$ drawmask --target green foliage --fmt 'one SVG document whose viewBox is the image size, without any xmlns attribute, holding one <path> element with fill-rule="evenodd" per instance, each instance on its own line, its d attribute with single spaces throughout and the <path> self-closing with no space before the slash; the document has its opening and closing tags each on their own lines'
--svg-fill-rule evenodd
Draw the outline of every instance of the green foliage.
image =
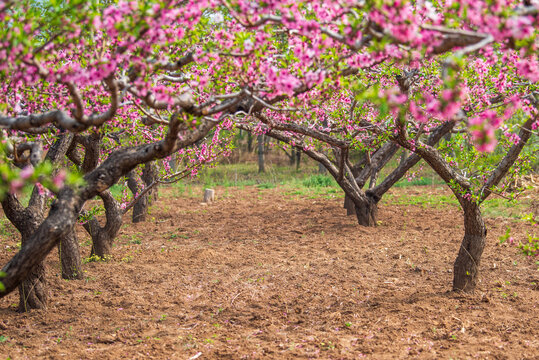
<svg viewBox="0 0 539 360">
<path fill-rule="evenodd" d="M 515 241 L 511 234 L 511 230 L 509 227 L 506 229 L 506 233 L 499 238 L 500 243 L 508 242 L 511 244 L 516 244 L 522 254 L 528 257 L 533 258 L 537 258 L 539 255 L 539 236 L 534 233 L 527 232 L 526 239 Z M 535 227 L 538 224 L 531 213 L 522 217 L 522 221 L 523 220 L 529 223 Z"/>
<path fill-rule="evenodd" d="M 306 187 L 316 187 L 314 188 L 321 187 L 327 187 L 332 186 L 336 184 L 335 180 L 331 177 L 323 175 L 313 175 L 303 180 L 303 185 Z"/>
<path fill-rule="evenodd" d="M 107 256 L 101 257 L 95 254 L 92 254 L 90 257 L 86 258 L 83 259 L 83 263 L 98 262 L 105 262 L 109 260 L 110 260 L 110 256 Z"/>
<path fill-rule="evenodd" d="M 273 183 L 261 183 L 263 184 L 259 184 L 258 183 L 257 188 L 264 189 L 269 189 L 274 188 L 277 186 Z"/>
</svg>

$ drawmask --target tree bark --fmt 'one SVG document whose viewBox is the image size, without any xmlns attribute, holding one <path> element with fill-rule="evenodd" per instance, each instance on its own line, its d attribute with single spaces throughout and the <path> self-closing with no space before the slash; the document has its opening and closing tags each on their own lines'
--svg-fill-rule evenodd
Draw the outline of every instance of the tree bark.
<svg viewBox="0 0 539 360">
<path fill-rule="evenodd" d="M 83 225 L 92 238 L 92 246 L 91 255 L 95 255 L 101 258 L 105 258 L 111 255 L 113 242 L 117 235 L 122 225 L 122 213 L 116 200 L 108 190 L 107 190 L 99 194 L 103 201 L 105 209 L 106 219 L 105 226 L 101 227 L 98 220 L 94 217 L 89 221 Z"/>
<path fill-rule="evenodd" d="M 464 222 L 465 234 L 454 265 L 453 291 L 464 291 L 469 292 L 475 290 L 479 275 L 479 267 L 482 254 L 486 244 L 486 235 L 487 231 L 481 214 L 479 205 L 475 203 L 466 201 L 461 202 L 464 212 Z"/>
<path fill-rule="evenodd" d="M 356 216 L 358 221 L 359 225 L 372 227 L 377 226 L 378 212 L 377 204 L 379 199 L 375 197 L 368 190 L 365 194 L 367 199 L 362 199 L 358 207 L 358 202 L 354 203 Z"/>
<path fill-rule="evenodd" d="M 145 163 L 143 170 L 141 179 L 144 183 L 146 187 L 150 185 L 157 180 L 158 176 L 158 172 L 157 165 L 155 161 L 151 162 Z M 158 184 L 150 190 L 148 194 L 150 203 L 152 203 L 158 200 Z"/>
<path fill-rule="evenodd" d="M 292 147 L 289 155 L 288 152 L 285 151 L 285 152 L 289 159 L 289 164 L 290 166 L 294 166 L 295 164 L 295 155 L 296 149 L 293 147 Z"/>
<path fill-rule="evenodd" d="M 20 312 L 27 312 L 33 309 L 46 309 L 48 301 L 48 294 L 46 278 L 46 273 L 44 264 L 41 262 L 35 266 L 24 280 L 19 286 L 19 303 L 17 311 Z"/>
<path fill-rule="evenodd" d="M 140 197 L 133 207 L 132 222 L 135 223 L 142 222 L 146 220 L 146 216 L 148 212 L 149 202 L 149 194 L 147 193 Z M 128 180 L 127 184 L 134 197 L 135 197 L 143 191 L 144 187 L 144 183 L 139 175 L 133 169 L 128 175 Z"/>
<path fill-rule="evenodd" d="M 258 172 L 261 173 L 265 172 L 264 155 L 264 135 L 259 135 L 257 136 L 258 150 Z"/>
<path fill-rule="evenodd" d="M 37 231 L 44 219 L 45 206 L 46 202 L 45 195 L 41 193 L 36 187 L 34 187 L 28 206 L 24 208 L 15 194 L 7 194 L 1 202 L 6 216 L 21 234 L 21 252 L 25 249 L 33 246 L 32 241 L 33 234 Z M 34 309 L 42 309 L 46 308 L 48 295 L 47 291 L 45 275 L 45 268 L 42 262 L 37 262 L 28 267 L 28 274 L 26 278 L 22 277 L 19 287 L 19 302 L 18 311 L 24 312 Z M 53 144 L 45 157 L 54 164 L 60 161 L 65 155 L 71 144 L 73 137 L 72 135 L 62 135 Z"/>
<path fill-rule="evenodd" d="M 354 203 L 350 197 L 345 192 L 344 204 L 344 208 L 345 208 L 347 212 L 347 216 L 354 215 L 355 213 L 355 207 Z"/>
<path fill-rule="evenodd" d="M 82 266 L 79 245 L 74 228 L 72 228 L 66 235 L 62 237 L 58 248 L 62 271 L 62 279 L 75 280 L 83 278 Z"/>
<path fill-rule="evenodd" d="M 252 143 L 253 141 L 253 137 L 251 133 L 249 131 L 247 139 L 247 151 L 250 153 L 252 153 L 253 149 Z"/>
</svg>

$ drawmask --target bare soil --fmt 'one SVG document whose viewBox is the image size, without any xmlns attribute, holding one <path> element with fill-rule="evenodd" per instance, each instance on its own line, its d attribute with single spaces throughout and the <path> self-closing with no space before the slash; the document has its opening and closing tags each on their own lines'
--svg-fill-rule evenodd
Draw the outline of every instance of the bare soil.
<svg viewBox="0 0 539 360">
<path fill-rule="evenodd" d="M 280 188 L 270 189 L 247 188 L 216 189 L 217 201 L 211 205 L 202 205 L 199 198 L 186 197 L 174 198 L 172 189 L 166 189 L 145 223 L 133 224 L 127 219 L 108 262 L 87 262 L 83 281 L 66 281 L 59 278 L 59 264 L 56 251 L 47 258 L 50 289 L 50 304 L 47 310 L 21 314 L 14 312 L 18 299 L 16 292 L 0 300 L 0 358 L 27 359 L 287 359 L 296 358 L 347 359 L 371 358 L 376 359 L 413 358 L 539 359 L 539 273 L 535 264 L 519 254 L 514 246 L 499 243 L 498 238 L 510 224 L 517 237 L 532 229 L 527 225 L 501 218 L 487 220 L 488 244 L 481 266 L 481 283 L 474 294 L 451 293 L 452 265 L 463 235 L 462 217 L 457 207 L 435 209 L 416 205 L 394 205 L 382 202 L 379 213 L 381 224 L 375 228 L 358 227 L 353 217 L 346 217 L 341 199 L 311 198 L 288 194 Z M 2 240 L 0 260 L 4 264 L 12 255 L 18 236 Z M 88 236 L 81 230 L 79 234 L 85 257 L 89 252 Z M 393 194 L 413 194 L 417 189 L 393 189 Z M 431 192 L 447 192 L 432 187 Z"/>
</svg>

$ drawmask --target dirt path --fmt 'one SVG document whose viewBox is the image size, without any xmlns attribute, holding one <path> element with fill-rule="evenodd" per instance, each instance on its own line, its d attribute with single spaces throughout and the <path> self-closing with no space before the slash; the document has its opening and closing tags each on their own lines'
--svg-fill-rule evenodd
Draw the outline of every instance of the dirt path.
<svg viewBox="0 0 539 360">
<path fill-rule="evenodd" d="M 218 201 L 210 206 L 200 205 L 197 198 L 162 196 L 145 224 L 125 224 L 114 248 L 114 258 L 108 263 L 87 263 L 84 281 L 65 281 L 58 278 L 59 266 L 56 252 L 48 258 L 51 299 L 49 310 L 20 315 L 13 312 L 19 296 L 15 293 L 0 301 L 0 358 L 23 359 L 192 359 L 292 358 L 353 359 L 427 358 L 539 359 L 539 299 L 537 266 L 523 258 L 511 246 L 498 244 L 498 236 L 504 232 L 508 220 L 488 219 L 489 241 L 482 263 L 482 282 L 474 295 L 450 294 L 452 264 L 462 237 L 462 218 L 457 208 L 431 209 L 419 206 L 383 205 L 380 210 L 381 225 L 376 228 L 359 228 L 352 217 L 345 218 L 340 199 L 313 199 L 288 195 L 280 189 L 247 189 L 217 189 Z M 1 260 L 4 264 L 14 252 L 2 251 Z M 0 245 L 13 247 L 18 240 L 14 238 Z M 90 248 L 87 242 L 82 246 L 86 257 Z M 518 230 L 522 235 L 527 227 L 519 223 Z M 80 232 L 81 242 L 87 241 L 87 236 Z"/>
</svg>

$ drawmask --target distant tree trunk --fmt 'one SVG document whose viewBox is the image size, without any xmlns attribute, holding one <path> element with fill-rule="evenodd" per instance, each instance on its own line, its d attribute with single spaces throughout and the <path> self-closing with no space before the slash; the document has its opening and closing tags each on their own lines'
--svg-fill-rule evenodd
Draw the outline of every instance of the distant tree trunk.
<svg viewBox="0 0 539 360">
<path fill-rule="evenodd" d="M 74 228 L 72 228 L 68 234 L 61 238 L 59 246 L 59 251 L 62 273 L 62 278 L 72 280 L 79 279 L 83 278 L 82 266 L 80 253 L 80 249 L 79 245 Z"/>
<path fill-rule="evenodd" d="M 465 234 L 460 247 L 459 252 L 454 264 L 454 269 L 453 290 L 457 290 L 469 292 L 475 290 L 479 275 L 479 267 L 482 254 L 486 244 L 486 235 L 487 231 L 481 214 L 479 205 L 470 201 L 461 201 L 464 212 L 464 226 Z"/>
<path fill-rule="evenodd" d="M 146 193 L 136 202 L 133 208 L 132 218 L 132 222 L 136 223 L 145 221 L 148 210 L 149 204 L 149 195 L 150 194 Z M 144 183 L 141 178 L 135 170 L 134 170 L 129 173 L 127 177 L 128 181 L 127 180 L 128 187 L 132 193 L 134 197 L 138 196 L 142 192 L 144 187 Z"/>
<path fill-rule="evenodd" d="M 408 150 L 403 148 L 401 154 L 400 158 L 400 162 L 399 163 L 401 164 L 407 159 L 408 155 Z"/>
<path fill-rule="evenodd" d="M 264 135 L 259 135 L 257 136 L 258 148 L 258 168 L 259 166 L 258 172 L 261 173 L 265 172 L 264 155 Z"/>
<path fill-rule="evenodd" d="M 289 158 L 289 165 L 294 167 L 296 159 L 296 155 L 295 155 L 298 150 L 295 150 L 297 149 L 293 147 L 292 146 L 290 155 L 287 153 L 286 153 Z"/>
<path fill-rule="evenodd" d="M 318 163 L 318 173 L 323 175 L 327 174 L 327 170 L 325 166 L 321 163 Z"/>
<path fill-rule="evenodd" d="M 295 159 L 296 163 L 296 170 L 299 170 L 300 169 L 301 157 L 301 151 L 297 150 L 295 155 L 296 155 Z"/>
<path fill-rule="evenodd" d="M 150 185 L 158 179 L 158 171 L 156 162 L 145 163 L 142 174 L 142 179 L 146 187 Z M 158 200 L 158 184 L 150 190 L 148 194 L 150 199 L 150 202 L 154 202 Z"/>
<path fill-rule="evenodd" d="M 249 131 L 247 139 L 247 149 L 249 153 L 252 153 L 253 149 L 252 142 L 253 144 L 253 137 L 251 133 Z"/>
<path fill-rule="evenodd" d="M 171 155 L 169 160 L 168 163 L 168 164 L 174 173 L 177 169 L 177 154 L 172 154 L 174 155 Z"/>
</svg>

